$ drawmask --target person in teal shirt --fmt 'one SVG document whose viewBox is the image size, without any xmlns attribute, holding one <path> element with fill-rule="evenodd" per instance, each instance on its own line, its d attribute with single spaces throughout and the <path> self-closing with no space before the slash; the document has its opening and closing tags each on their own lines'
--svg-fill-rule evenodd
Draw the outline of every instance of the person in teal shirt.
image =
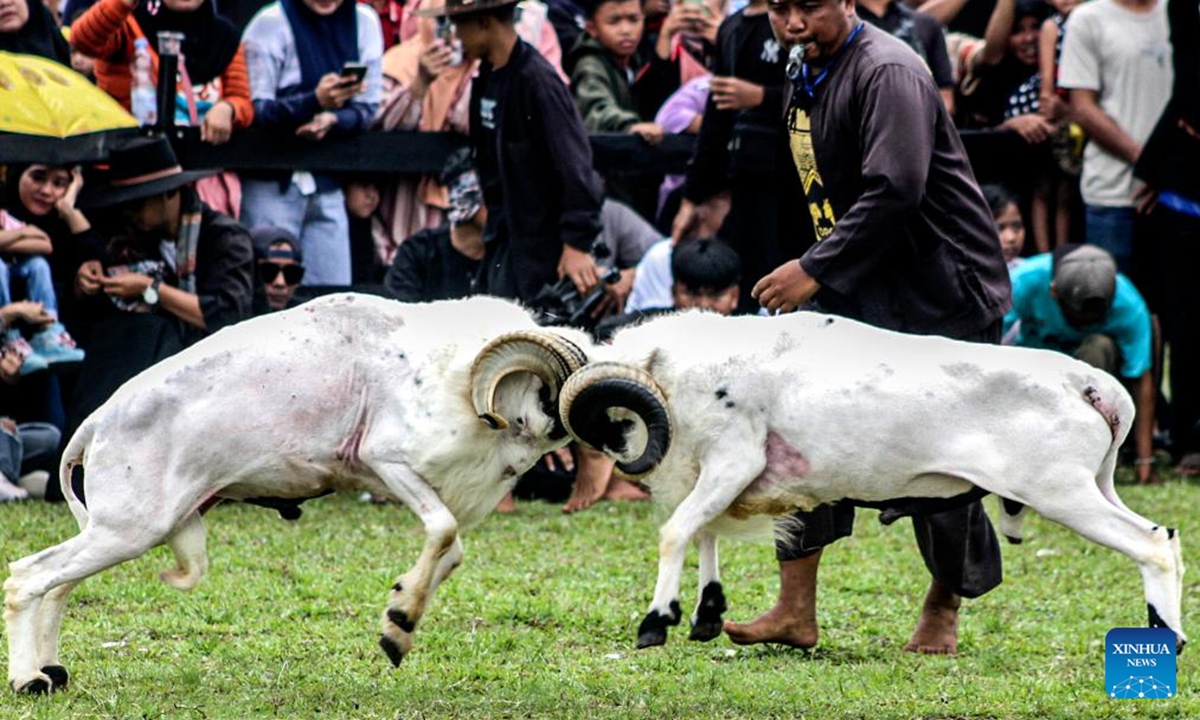
<svg viewBox="0 0 1200 720">
<path fill-rule="evenodd" d="M 1036 255 L 1012 270 L 1013 306 L 1005 317 L 1004 343 L 1033 348 L 1049 349 L 1068 354 L 1121 378 L 1133 394 L 1137 410 L 1133 434 L 1137 455 L 1135 464 L 1139 481 L 1143 483 L 1160 483 L 1153 469 L 1153 431 L 1156 395 L 1153 377 L 1152 346 L 1153 334 L 1151 316 L 1144 299 L 1130 280 L 1118 272 L 1114 258 L 1103 249 L 1090 245 L 1066 244 L 1049 253 Z"/>
</svg>

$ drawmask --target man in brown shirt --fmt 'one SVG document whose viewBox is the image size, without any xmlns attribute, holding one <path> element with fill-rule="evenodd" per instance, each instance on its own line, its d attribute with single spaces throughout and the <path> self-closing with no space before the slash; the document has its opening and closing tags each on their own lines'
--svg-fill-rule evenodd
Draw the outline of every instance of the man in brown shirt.
<svg viewBox="0 0 1200 720">
<path fill-rule="evenodd" d="M 793 89 L 786 115 L 794 161 L 800 174 L 818 242 L 799 259 L 780 266 L 756 285 L 753 294 L 767 310 L 787 312 L 802 306 L 850 317 L 893 330 L 997 343 L 1003 316 L 1011 303 L 1011 289 L 996 230 L 961 143 L 927 68 L 907 45 L 856 18 L 854 0 L 769 0 L 772 25 L 783 47 L 803 46 L 803 58 L 788 63 Z M 933 578 L 918 626 L 905 650 L 933 653 L 955 653 L 957 646 L 957 613 L 961 597 L 977 597 L 1000 583 L 1000 552 L 991 526 L 978 500 L 950 510 L 914 515 L 914 528 L 920 549 Z M 781 593 L 777 606 L 748 624 L 726 623 L 726 631 L 736 643 L 772 642 L 805 647 L 816 643 L 815 593 L 817 568 L 823 547 L 852 532 L 853 504 L 845 503 L 798 514 L 804 528 L 776 548 L 781 567 Z"/>
</svg>

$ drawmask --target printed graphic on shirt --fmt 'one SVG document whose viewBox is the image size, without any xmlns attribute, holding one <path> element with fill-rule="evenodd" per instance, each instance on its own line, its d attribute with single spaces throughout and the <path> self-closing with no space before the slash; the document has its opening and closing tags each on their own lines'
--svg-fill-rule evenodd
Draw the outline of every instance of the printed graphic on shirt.
<svg viewBox="0 0 1200 720">
<path fill-rule="evenodd" d="M 780 44 L 773 38 L 768 38 L 763 43 L 760 58 L 764 63 L 775 64 L 779 62 Z"/>
<path fill-rule="evenodd" d="M 495 130 L 495 111 L 497 103 L 495 99 L 485 97 L 480 100 L 480 120 L 482 125 L 489 130 Z"/>
<path fill-rule="evenodd" d="M 793 105 L 789 108 L 788 117 L 789 142 L 794 162 L 800 177 L 814 228 L 816 241 L 822 241 L 832 234 L 836 220 L 833 210 L 826 193 L 816 162 L 811 133 L 811 122 L 807 113 L 802 109 Z"/>
</svg>

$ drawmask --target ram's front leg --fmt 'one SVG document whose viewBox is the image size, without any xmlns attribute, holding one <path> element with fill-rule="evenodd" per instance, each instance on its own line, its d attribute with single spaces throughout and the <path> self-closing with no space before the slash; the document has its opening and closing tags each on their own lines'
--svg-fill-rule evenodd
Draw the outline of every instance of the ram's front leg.
<svg viewBox="0 0 1200 720">
<path fill-rule="evenodd" d="M 398 463 L 392 463 L 376 470 L 390 490 L 420 518 L 425 528 L 426 542 L 414 566 L 399 578 L 392 588 L 382 622 L 383 633 L 379 644 L 393 664 L 397 666 L 411 649 L 413 632 L 424 613 L 438 585 L 461 561 L 463 554 L 457 535 L 457 521 L 429 486 L 406 466 Z"/>
<path fill-rule="evenodd" d="M 723 627 L 723 613 L 728 609 L 720 580 L 717 539 L 711 532 L 701 532 L 695 537 L 699 555 L 699 599 L 692 618 L 689 640 L 707 642 L 721 635 Z"/>
<path fill-rule="evenodd" d="M 693 490 L 677 507 L 660 531 L 660 557 L 658 578 L 652 603 L 638 630 L 637 647 L 642 648 L 665 644 L 668 627 L 679 624 L 682 615 L 678 598 L 681 577 L 687 546 L 693 536 L 709 523 L 726 511 L 733 502 L 761 471 L 765 461 L 747 464 L 744 458 L 755 457 L 753 453 L 742 453 L 729 451 L 711 459 L 703 464 L 700 476 Z M 716 559 L 714 543 L 712 558 L 712 572 L 715 578 Z"/>
</svg>

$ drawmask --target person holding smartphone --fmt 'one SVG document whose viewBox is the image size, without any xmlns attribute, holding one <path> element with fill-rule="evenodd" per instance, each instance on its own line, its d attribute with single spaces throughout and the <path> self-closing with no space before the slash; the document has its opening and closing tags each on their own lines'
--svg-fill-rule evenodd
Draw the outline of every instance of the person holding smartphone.
<svg viewBox="0 0 1200 720">
<path fill-rule="evenodd" d="M 350 0 L 279 0 L 264 7 L 248 25 L 244 37 L 251 78 L 251 92 L 259 124 L 317 142 L 332 134 L 348 134 L 366 131 L 375 115 L 381 96 L 382 31 L 378 15 L 370 6 Z M 286 228 L 298 238 L 306 259 L 305 285 L 348 285 L 351 281 L 349 225 L 340 184 L 336 176 L 299 170 L 292 172 L 243 175 L 242 221 L 249 227 L 274 226 Z"/>
</svg>

